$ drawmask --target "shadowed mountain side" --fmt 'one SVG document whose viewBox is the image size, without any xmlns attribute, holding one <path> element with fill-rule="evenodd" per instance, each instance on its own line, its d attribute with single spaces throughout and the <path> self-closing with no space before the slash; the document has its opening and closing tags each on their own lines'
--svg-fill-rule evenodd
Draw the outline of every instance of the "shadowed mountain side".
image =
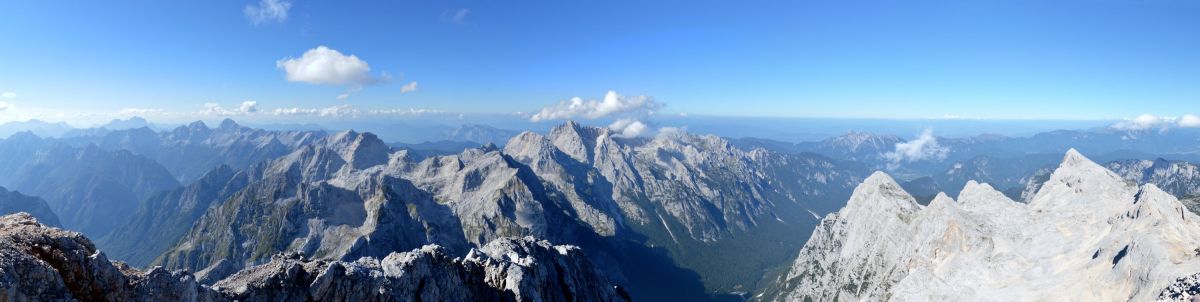
<svg viewBox="0 0 1200 302">
<path fill-rule="evenodd" d="M 143 267 L 147 265 L 162 253 L 187 232 L 192 226 L 212 205 L 221 203 L 246 186 L 249 181 L 246 173 L 238 173 L 226 166 L 220 166 L 192 184 L 185 187 L 163 192 L 144 200 L 130 219 L 108 235 L 97 241 L 99 245 L 104 246 L 113 258 L 123 260 L 134 266 Z"/>
<path fill-rule="evenodd" d="M 51 227 L 62 227 L 56 214 L 52 211 L 49 205 L 43 200 L 39 198 L 25 195 L 15 191 L 8 191 L 5 187 L 0 187 L 0 215 L 6 215 L 21 212 L 25 212 L 30 214 L 35 217 L 44 224 Z"/>
<path fill-rule="evenodd" d="M 23 132 L 0 142 L 0 154 L 5 154 L 0 161 L 0 185 L 45 199 L 64 226 L 74 228 L 93 236 L 103 236 L 130 217 L 137 207 L 138 202 L 158 192 L 179 187 L 179 185 L 166 169 L 149 159 L 123 151 L 110 151 L 91 145 L 78 148 L 48 139 L 44 139 Z"/>
</svg>

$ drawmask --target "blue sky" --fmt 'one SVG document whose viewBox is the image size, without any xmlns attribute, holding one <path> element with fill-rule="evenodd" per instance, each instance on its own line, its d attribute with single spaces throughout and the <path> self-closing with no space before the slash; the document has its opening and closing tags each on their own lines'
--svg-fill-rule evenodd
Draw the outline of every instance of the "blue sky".
<svg viewBox="0 0 1200 302">
<path fill-rule="evenodd" d="M 261 115 L 280 109 L 354 108 L 361 111 L 411 108 L 477 114 L 528 114 L 569 99 L 602 100 L 607 92 L 652 98 L 657 114 L 673 114 L 788 117 L 1122 119 L 1145 113 L 1171 117 L 1200 111 L 1200 1 L 523 1 L 65 1 L 49 0 L 0 2 L 0 101 L 5 103 L 0 119 L 98 120 L 133 112 L 185 120 L 197 112 L 237 115 L 242 102 L 251 101 Z M 307 81 L 291 81 L 279 61 L 299 57 L 320 46 L 355 57 L 370 69 L 364 78 L 332 85 L 320 75 Z M 272 5 L 287 5 L 286 16 L 257 18 L 246 10 Z M 402 93 L 402 87 L 415 81 L 417 90 Z"/>
</svg>

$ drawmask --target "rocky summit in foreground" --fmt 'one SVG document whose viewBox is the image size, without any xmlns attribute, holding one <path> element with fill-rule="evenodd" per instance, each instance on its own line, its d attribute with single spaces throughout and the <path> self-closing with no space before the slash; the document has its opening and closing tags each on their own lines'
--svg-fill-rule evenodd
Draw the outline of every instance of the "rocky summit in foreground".
<svg viewBox="0 0 1200 302">
<path fill-rule="evenodd" d="M 573 246 L 556 246 L 530 238 L 504 238 L 495 240 L 461 258 L 452 258 L 440 246 L 430 245 L 409 252 L 393 253 L 382 259 L 366 258 L 351 262 L 331 261 L 309 261 L 296 254 L 275 256 L 270 262 L 236 272 L 212 285 L 204 285 L 200 280 L 215 280 L 229 272 L 216 268 L 198 273 L 200 278 L 185 271 L 168 272 L 159 266 L 143 272 L 110 260 L 80 233 L 44 226 L 26 212 L 0 217 L 0 301 L 364 301 L 624 301 L 629 299 L 622 288 L 613 285 L 600 276 L 578 248 Z"/>
<path fill-rule="evenodd" d="M 769 300 L 804 301 L 1039 301 L 1137 301 L 1190 299 L 1198 290 L 1195 274 L 1200 271 L 1200 217 L 1187 210 L 1179 200 L 1152 184 L 1137 186 L 1072 150 L 1028 204 L 1014 202 L 986 184 L 968 183 L 956 200 L 940 193 L 928 206 L 921 206 L 890 177 L 878 171 L 859 186 L 844 209 L 825 218 L 801 251 L 790 272 L 778 280 L 778 287 L 761 298 Z"/>
</svg>

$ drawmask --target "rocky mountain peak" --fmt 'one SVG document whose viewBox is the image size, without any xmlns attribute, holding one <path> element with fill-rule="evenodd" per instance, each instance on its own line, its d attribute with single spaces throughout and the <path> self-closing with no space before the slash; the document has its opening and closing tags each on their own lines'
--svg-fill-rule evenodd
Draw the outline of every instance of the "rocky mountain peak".
<svg viewBox="0 0 1200 302">
<path fill-rule="evenodd" d="M 902 141 L 900 137 L 892 135 L 882 135 L 864 132 L 851 131 L 843 135 L 824 140 L 823 144 L 845 148 L 851 152 L 857 152 L 861 150 L 884 150 L 893 147 L 894 143 Z"/>
<path fill-rule="evenodd" d="M 188 141 L 193 143 L 203 141 L 208 138 L 212 131 L 203 121 L 196 121 L 176 128 L 170 133 L 174 140 Z"/>
<path fill-rule="evenodd" d="M 970 209 L 989 209 L 997 207 L 1018 207 L 1024 205 L 1013 201 L 1002 193 L 986 183 L 981 183 L 971 180 L 964 187 L 958 196 L 958 202 L 962 207 Z"/>
<path fill-rule="evenodd" d="M 844 211 L 853 212 L 891 212 L 912 213 L 917 211 L 921 207 L 912 196 L 905 191 L 892 177 L 881 171 L 876 171 L 856 187 Z"/>
<path fill-rule="evenodd" d="M 1128 199 L 1136 188 L 1122 179 L 1119 175 L 1092 161 L 1073 148 L 1066 152 L 1060 165 L 1055 170 L 1030 201 L 1030 205 L 1038 209 L 1058 211 L 1060 210 L 1077 211 L 1084 205 L 1096 206 L 1116 210 L 1120 205 L 1105 205 L 1098 202 Z M 1106 198 L 1096 198 L 1101 195 Z"/>
<path fill-rule="evenodd" d="M 539 134 L 529 131 L 525 131 L 518 135 L 513 137 L 505 144 L 503 152 L 519 160 L 526 162 L 532 162 L 536 160 L 550 160 L 557 154 L 564 154 L 559 152 L 556 146 L 545 137 Z"/>
<path fill-rule="evenodd" d="M 219 124 L 218 129 L 227 131 L 236 130 L 242 127 L 232 119 L 228 118 L 226 118 Z"/>
<path fill-rule="evenodd" d="M 944 300 L 965 301 L 985 299 L 1015 300 L 1146 301 L 1155 297 L 1175 279 L 1200 271 L 1200 257 L 1196 253 L 1200 230 L 1196 215 L 1187 211 L 1181 202 L 1152 184 L 1137 187 L 1127 183 L 1072 149 L 1028 207 L 1014 202 L 987 185 L 972 181 L 966 184 L 957 203 L 942 193 L 914 217 L 879 205 L 893 204 L 900 199 L 885 174 L 872 175 L 857 189 L 845 209 L 824 219 L 805 245 L 786 279 L 780 279 L 782 293 L 775 300 L 896 300 L 907 301 Z M 1043 274 L 1029 274 L 1033 271 L 1050 272 Z"/>
<path fill-rule="evenodd" d="M 480 146 L 479 149 L 485 152 L 489 152 L 498 151 L 501 149 L 494 143 L 489 142 Z"/>
<path fill-rule="evenodd" d="M 186 129 L 193 131 L 206 131 L 211 129 L 202 121 L 196 121 L 186 125 Z"/>
<path fill-rule="evenodd" d="M 956 201 L 943 192 L 940 192 L 931 200 L 928 206 L 926 206 L 927 209 L 932 208 L 957 207 L 955 205 Z"/>
<path fill-rule="evenodd" d="M 565 153 L 577 161 L 584 163 L 591 163 L 593 159 L 596 142 L 602 132 L 602 128 L 584 126 L 572 121 L 556 127 L 550 131 L 548 138 L 553 144 Z"/>
<path fill-rule="evenodd" d="M 1086 157 L 1076 149 L 1072 148 L 1067 150 L 1060 165 L 1060 168 L 1067 168 L 1088 165 L 1097 165 Z"/>
<path fill-rule="evenodd" d="M 42 138 L 31 131 L 22 131 L 13 134 L 4 140 L 12 142 L 23 142 L 38 141 Z"/>
<path fill-rule="evenodd" d="M 334 134 L 327 143 L 327 146 L 339 153 L 344 160 L 356 169 L 362 169 L 377 165 L 385 164 L 389 161 L 390 147 L 371 132 L 359 133 L 352 130 L 347 130 Z"/>
<path fill-rule="evenodd" d="M 1165 220 L 1181 224 L 1188 220 L 1189 214 L 1191 214 L 1183 204 L 1172 195 L 1153 184 L 1146 184 L 1141 186 L 1135 196 L 1133 210 L 1127 210 L 1128 218 L 1136 219 L 1147 216 L 1155 216 L 1154 219 Z"/>
</svg>

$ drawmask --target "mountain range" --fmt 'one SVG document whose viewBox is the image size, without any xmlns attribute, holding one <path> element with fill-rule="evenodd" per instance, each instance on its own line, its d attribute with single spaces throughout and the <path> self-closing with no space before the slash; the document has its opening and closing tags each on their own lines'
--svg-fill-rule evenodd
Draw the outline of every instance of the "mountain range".
<svg viewBox="0 0 1200 302">
<path fill-rule="evenodd" d="M 421 144 L 389 143 L 372 132 L 312 130 L 263 130 L 224 120 L 216 128 L 200 122 L 160 131 L 144 120 L 128 120 L 51 139 L 23 131 L 0 142 L 0 185 L 23 192 L 0 196 L 0 214 L 28 211 L 44 223 L 81 231 L 106 255 L 129 265 L 179 276 L 186 271 L 207 288 L 246 269 L 297 267 L 312 273 L 338 267 L 371 273 L 395 252 L 410 251 L 461 259 L 492 244 L 527 237 L 580 247 L 575 251 L 594 264 L 595 278 L 609 280 L 634 299 L 651 300 L 888 298 L 904 276 L 893 264 L 918 258 L 904 251 L 931 244 L 916 228 L 934 228 L 950 219 L 920 214 L 935 208 L 969 218 L 956 224 L 973 225 L 969 236 L 1030 236 L 1021 232 L 985 230 L 999 218 L 967 213 L 973 199 L 988 197 L 986 211 L 1033 207 L 1060 173 L 1063 156 L 1053 147 L 1073 143 L 1088 147 L 1121 182 L 1159 188 L 1187 209 L 1200 209 L 1200 175 L 1190 159 L 1192 132 L 1062 131 L 1021 138 L 987 135 L 965 138 L 927 137 L 938 156 L 896 161 L 897 148 L 912 142 L 896 136 L 856 132 L 815 142 L 795 144 L 756 138 L 731 139 L 665 127 L 654 135 L 629 137 L 609 129 L 569 121 L 543 132 L 511 132 L 477 124 L 440 134 L 463 138 Z M 879 243 L 900 239 L 883 258 L 850 253 L 836 260 L 824 255 L 849 244 L 838 236 Z M 857 220 L 881 221 L 873 203 L 882 198 L 899 207 L 896 225 L 846 228 Z M 390 286 L 392 281 L 370 280 L 359 277 L 346 286 Z M 860 196 L 864 186 L 887 187 L 885 195 Z M 832 270 L 865 260 L 873 266 L 858 270 Z M 1011 215 L 1024 222 L 1046 218 L 1022 211 Z M 262 269 L 241 283 L 276 277 Z M 305 287 L 317 280 L 301 275 L 297 278 Z M 847 285 L 875 292 L 842 292 Z M 890 234 L 904 239 L 870 237 Z M 1138 290 L 1137 298 L 1154 296 Z"/>
<path fill-rule="evenodd" d="M 864 171 L 842 167 L 840 163 L 819 156 L 778 154 L 764 150 L 741 151 L 719 138 L 682 133 L 650 139 L 614 137 L 607 129 L 566 123 L 545 136 L 528 131 L 513 138 L 503 148 L 483 146 L 452 155 L 415 157 L 406 150 L 393 150 L 371 133 L 343 132 L 327 135 L 276 159 L 258 163 L 236 173 L 218 169 L 191 186 L 145 202 L 130 223 L 103 241 L 114 246 L 115 255 L 137 255 L 129 259 L 138 265 L 162 265 L 169 269 L 207 270 L 219 264 L 240 267 L 262 263 L 279 251 L 295 251 L 321 259 L 351 261 L 360 257 L 382 257 L 395 250 L 409 250 L 432 242 L 456 253 L 505 237 L 530 236 L 583 246 L 598 261 L 613 264 L 607 273 L 625 278 L 646 277 L 678 278 L 679 269 L 640 272 L 648 267 L 634 264 L 672 252 L 683 265 L 703 265 L 705 255 L 688 255 L 688 248 L 771 240 L 783 241 L 784 230 L 811 223 L 814 214 L 837 207 L 830 201 L 845 197 Z M 786 249 L 757 252 L 768 257 L 746 268 L 722 264 L 708 269 L 744 272 L 745 276 L 723 280 L 753 286 L 763 269 L 788 256 Z M 630 291 L 636 295 L 670 294 L 631 284 Z M 797 248 L 803 242 L 792 238 L 787 244 Z M 164 225 L 147 234 L 145 226 Z"/>
</svg>

